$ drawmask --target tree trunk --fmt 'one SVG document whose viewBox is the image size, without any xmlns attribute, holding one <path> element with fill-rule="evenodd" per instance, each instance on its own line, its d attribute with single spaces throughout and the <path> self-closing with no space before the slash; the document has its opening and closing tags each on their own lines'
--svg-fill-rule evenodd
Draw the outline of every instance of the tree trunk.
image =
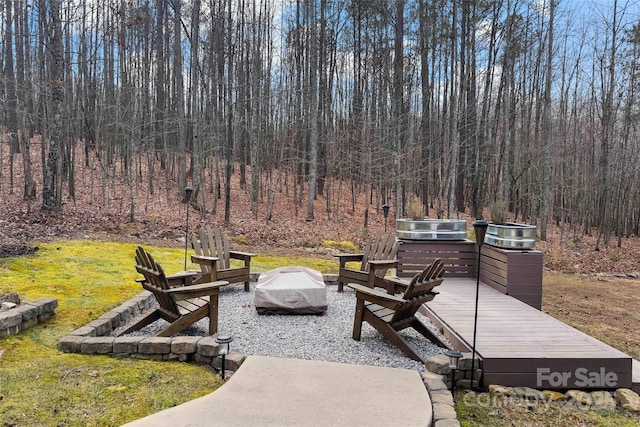
<svg viewBox="0 0 640 427">
<path fill-rule="evenodd" d="M 61 0 L 51 0 L 50 5 L 50 33 L 47 42 L 49 54 L 47 58 L 49 62 L 49 78 L 48 83 L 50 98 L 49 107 L 50 115 L 48 119 L 50 132 L 49 148 L 44 175 L 43 188 L 43 202 L 42 209 L 47 210 L 55 210 L 61 208 L 60 190 L 62 184 L 61 167 L 61 152 L 63 132 L 63 110 L 65 95 L 65 88 L 63 80 L 63 70 L 64 72 L 61 16 L 60 12 Z"/>
</svg>

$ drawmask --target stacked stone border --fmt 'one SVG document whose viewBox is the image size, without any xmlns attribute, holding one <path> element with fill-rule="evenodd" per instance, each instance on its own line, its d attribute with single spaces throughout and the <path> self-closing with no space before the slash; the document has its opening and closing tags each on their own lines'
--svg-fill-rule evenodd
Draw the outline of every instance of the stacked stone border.
<svg viewBox="0 0 640 427">
<path fill-rule="evenodd" d="M 449 358 L 444 354 L 438 354 L 427 359 L 425 367 L 426 368 L 422 375 L 423 381 L 430 395 L 433 412 L 432 427 L 460 427 L 460 423 L 456 415 L 454 398 L 451 392 L 451 388 L 452 374 L 449 365 Z M 463 353 L 463 357 L 458 361 L 458 369 L 456 372 L 456 387 L 465 388 L 471 388 L 471 353 Z M 481 377 L 480 361 L 477 357 L 474 367 L 476 380 Z"/>
<path fill-rule="evenodd" d="M 112 331 L 125 324 L 148 309 L 154 297 L 152 293 L 145 291 L 142 293 L 91 322 L 77 329 L 59 340 L 57 346 L 59 350 L 68 353 L 97 354 L 152 360 L 173 360 L 213 366 L 215 369 L 220 369 L 219 347 L 215 340 L 215 336 L 201 337 L 197 336 L 155 337 L 136 336 L 114 337 L 108 336 Z M 244 360 L 244 355 L 237 353 L 231 353 L 225 357 L 225 368 L 234 372 Z"/>
<path fill-rule="evenodd" d="M 15 335 L 32 327 L 48 319 L 54 315 L 54 311 L 58 305 L 58 300 L 54 298 L 43 298 L 30 303 L 24 303 L 12 309 L 0 313 L 0 336 L 4 336 Z"/>
<path fill-rule="evenodd" d="M 98 354 L 154 360 L 174 360 L 211 365 L 216 369 L 221 369 L 218 351 L 218 345 L 215 341 L 215 335 L 207 337 L 193 336 L 165 337 L 109 337 L 112 331 L 126 324 L 133 318 L 148 310 L 154 298 L 153 294 L 147 290 L 142 293 L 87 324 L 75 330 L 71 334 L 60 339 L 57 345 L 58 349 L 66 353 Z M 235 371 L 245 359 L 244 355 L 237 353 L 230 353 L 225 358 L 225 370 Z M 325 275 L 324 279 L 327 284 L 337 283 L 337 275 Z M 255 282 L 259 278 L 259 273 L 251 273 L 251 280 Z"/>
</svg>

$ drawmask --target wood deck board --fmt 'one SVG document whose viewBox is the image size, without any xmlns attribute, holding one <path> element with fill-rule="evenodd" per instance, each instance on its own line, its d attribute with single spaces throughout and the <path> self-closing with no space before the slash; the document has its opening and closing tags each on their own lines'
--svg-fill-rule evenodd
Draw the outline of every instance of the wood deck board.
<svg viewBox="0 0 640 427">
<path fill-rule="evenodd" d="M 631 387 L 632 371 L 636 371 L 632 382 L 640 382 L 640 362 L 632 369 L 632 358 L 620 351 L 508 295 L 504 294 L 481 282 L 479 290 L 478 315 L 476 334 L 476 352 L 483 361 L 485 378 L 490 381 L 499 379 L 510 383 L 502 385 L 518 385 L 538 387 L 537 368 L 574 372 L 581 368 L 596 372 L 602 367 L 608 372 L 614 372 L 618 378 L 618 387 Z M 437 325 L 451 332 L 453 346 L 472 349 L 476 283 L 472 278 L 446 278 L 439 288 L 440 295 L 426 305 L 425 314 Z"/>
</svg>

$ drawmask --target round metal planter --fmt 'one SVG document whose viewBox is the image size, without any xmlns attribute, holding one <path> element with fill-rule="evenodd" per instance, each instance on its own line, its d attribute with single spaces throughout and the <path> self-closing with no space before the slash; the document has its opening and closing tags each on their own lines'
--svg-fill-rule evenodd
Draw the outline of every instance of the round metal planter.
<svg viewBox="0 0 640 427">
<path fill-rule="evenodd" d="M 403 219 L 396 219 L 396 231 L 398 239 L 409 240 L 465 240 L 467 232 L 467 224 L 465 220 L 425 219 L 421 220 Z"/>
<path fill-rule="evenodd" d="M 515 223 L 505 223 L 503 224 L 489 224 L 484 242 L 490 245 L 506 249 L 534 249 L 537 233 L 537 227 L 534 225 L 530 225 Z"/>
</svg>

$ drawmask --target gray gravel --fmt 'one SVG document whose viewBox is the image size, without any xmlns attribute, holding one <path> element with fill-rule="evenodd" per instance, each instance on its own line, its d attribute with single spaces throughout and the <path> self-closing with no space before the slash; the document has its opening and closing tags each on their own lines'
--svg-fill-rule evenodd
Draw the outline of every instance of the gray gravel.
<svg viewBox="0 0 640 427">
<path fill-rule="evenodd" d="M 351 339 L 356 300 L 355 293 L 346 287 L 344 293 L 338 293 L 336 287 L 328 286 L 327 297 L 328 310 L 322 315 L 258 315 L 253 302 L 254 295 L 253 291 L 245 293 L 241 285 L 234 285 L 223 288 L 219 298 L 219 333 L 232 335 L 231 351 L 249 355 L 260 355 L 313 360 L 340 362 L 344 363 L 424 370 L 424 365 L 409 358 L 367 323 L 363 323 L 360 342 Z M 407 329 L 401 332 L 407 341 L 413 345 L 425 358 L 444 351 L 411 329 Z M 177 335 L 208 335 L 208 317 Z M 167 322 L 161 320 L 133 334 L 137 335 L 152 335 Z M 417 315 L 436 332 L 425 316 Z"/>
</svg>

